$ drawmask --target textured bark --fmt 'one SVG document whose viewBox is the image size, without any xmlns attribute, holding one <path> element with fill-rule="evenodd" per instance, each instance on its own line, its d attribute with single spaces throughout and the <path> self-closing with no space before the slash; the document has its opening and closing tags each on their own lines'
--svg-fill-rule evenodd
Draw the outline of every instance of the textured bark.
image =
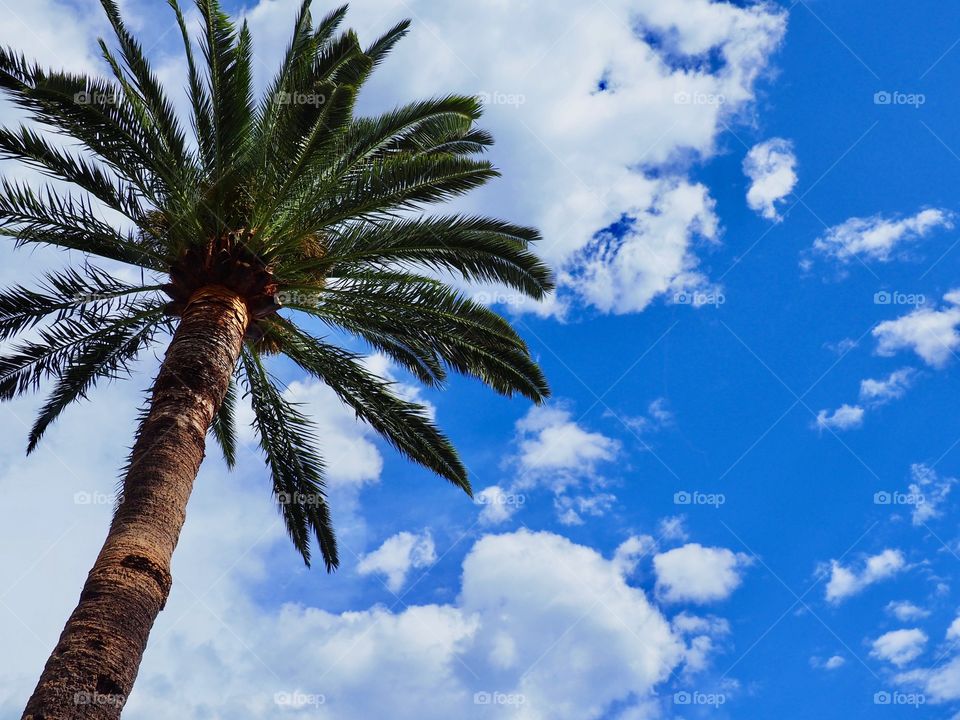
<svg viewBox="0 0 960 720">
<path fill-rule="evenodd" d="M 197 290 L 183 314 L 153 388 L 150 405 L 134 446 L 122 489 L 124 493 L 104 545 L 86 581 L 77 607 L 70 617 L 25 710 L 23 720 L 104 720 L 118 718 L 134 683 L 151 628 L 167 600 L 171 585 L 171 560 L 185 517 L 188 499 L 205 452 L 206 433 L 227 389 L 249 321 L 246 304 L 238 295 L 217 285 Z"/>
</svg>

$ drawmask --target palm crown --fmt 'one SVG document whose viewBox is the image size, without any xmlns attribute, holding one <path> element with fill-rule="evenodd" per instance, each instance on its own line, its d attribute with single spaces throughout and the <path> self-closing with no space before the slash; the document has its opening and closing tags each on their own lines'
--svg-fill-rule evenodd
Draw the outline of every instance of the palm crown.
<svg viewBox="0 0 960 720">
<path fill-rule="evenodd" d="M 470 493 L 468 476 L 455 450 L 421 406 L 397 397 L 388 383 L 365 368 L 362 356 L 307 332 L 295 322 L 303 317 L 361 339 L 432 387 L 442 385 L 449 370 L 475 377 L 506 396 L 519 393 L 539 403 L 549 394 L 546 382 L 521 338 L 504 318 L 461 294 L 442 278 L 504 284 L 536 299 L 552 288 L 552 275 L 531 250 L 537 231 L 486 217 L 423 216 L 424 207 L 465 193 L 498 175 L 489 162 L 477 158 L 493 141 L 474 125 L 482 111 L 476 98 L 453 95 L 410 104 L 376 117 L 355 117 L 354 105 L 361 86 L 409 27 L 404 21 L 365 49 L 352 31 L 339 32 L 347 8 L 337 9 L 314 26 L 307 1 L 302 4 L 282 66 L 260 101 L 253 99 L 250 34 L 246 24 L 237 30 L 215 0 L 200 0 L 202 62 L 194 53 L 181 9 L 171 0 L 186 48 L 193 137 L 189 139 L 139 44 L 124 25 L 114 0 L 102 0 L 118 40 L 114 49 L 99 41 L 112 79 L 43 70 L 10 50 L 0 49 L 0 86 L 31 118 L 82 145 L 83 153 L 70 152 L 31 128 L 0 129 L 0 156 L 21 161 L 74 188 L 37 190 L 5 178 L 0 185 L 0 232 L 23 244 L 46 244 L 143 268 L 163 280 L 156 284 L 129 284 L 90 264 L 50 275 L 37 290 L 16 287 L 0 293 L 0 341 L 34 331 L 0 356 L 0 399 L 8 400 L 52 378 L 55 384 L 30 433 L 29 451 L 63 410 L 103 380 L 125 374 L 134 358 L 172 327 L 197 289 L 222 285 L 244 298 L 252 318 L 233 383 L 210 428 L 232 466 L 236 455 L 235 409 L 241 390 L 250 396 L 257 434 L 289 534 L 308 564 L 314 534 L 328 570 L 338 565 L 337 549 L 324 492 L 324 466 L 308 417 L 286 397 L 266 368 L 265 356 L 281 353 L 324 384 L 402 453 Z"/>
</svg>

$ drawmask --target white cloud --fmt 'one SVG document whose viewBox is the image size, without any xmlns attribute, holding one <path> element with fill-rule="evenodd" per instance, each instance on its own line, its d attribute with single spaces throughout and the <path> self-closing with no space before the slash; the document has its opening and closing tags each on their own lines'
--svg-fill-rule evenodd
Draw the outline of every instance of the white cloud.
<svg viewBox="0 0 960 720">
<path fill-rule="evenodd" d="M 946 633 L 946 639 L 949 641 L 953 641 L 960 640 L 960 617 L 958 617 L 953 620 Z"/>
<path fill-rule="evenodd" d="M 912 350 L 928 364 L 938 368 L 946 365 L 960 344 L 960 333 L 956 330 L 960 320 L 960 290 L 954 290 L 943 296 L 947 304 L 940 310 L 924 307 L 919 308 L 899 318 L 881 323 L 872 332 L 878 342 L 877 351 L 879 355 L 890 356 L 901 350 L 907 349 Z"/>
<path fill-rule="evenodd" d="M 555 498 L 555 506 L 559 523 L 566 525 L 584 525 L 584 516 L 593 517 L 602 517 L 616 504 L 616 496 L 608 493 L 597 493 L 589 496 L 581 495 L 575 496 L 561 495 Z"/>
<path fill-rule="evenodd" d="M 845 664 L 845 658 L 838 655 L 834 655 L 829 658 L 825 661 L 823 666 L 825 669 L 832 670 L 837 669 L 841 667 Z"/>
<path fill-rule="evenodd" d="M 486 94 L 490 101 L 483 123 L 498 139 L 491 158 L 508 179 L 461 203 L 473 210 L 477 202 L 542 228 L 546 241 L 540 250 L 560 272 L 561 300 L 542 310 L 559 313 L 578 300 L 609 312 L 638 312 L 659 296 L 709 282 L 699 269 L 699 246 L 718 238 L 717 216 L 708 189 L 691 178 L 695 164 L 714 155 L 718 137 L 752 105 L 756 80 L 766 71 L 786 29 L 786 13 L 771 4 L 740 5 L 702 0 L 608 0 L 601 12 L 585 14 L 574 0 L 535 4 L 486 3 L 482 5 L 440 3 L 435 0 L 357 0 L 351 3 L 351 21 L 365 37 L 403 17 L 416 18 L 411 33 L 371 82 L 362 102 L 364 109 L 389 107 L 414 97 L 460 90 Z M 269 69 L 284 46 L 294 1 L 261 2 L 250 14 L 259 57 Z M 595 236 L 624 218 L 636 221 L 618 238 Z M 689 61 L 713 55 L 719 59 L 715 68 Z M 475 33 L 482 27 L 510 27 L 511 33 Z M 435 69 L 432 73 L 410 73 L 409 67 L 425 65 Z M 537 193 L 516 193 L 515 187 L 537 187 Z M 607 78 L 608 91 L 598 92 L 600 78 Z M 521 305 L 520 298 L 503 298 Z"/>
<path fill-rule="evenodd" d="M 499 524 L 507 521 L 525 504 L 525 495 L 508 492 L 499 486 L 495 485 L 483 489 L 474 495 L 476 504 L 482 506 L 480 521 L 484 524 Z"/>
<path fill-rule="evenodd" d="M 894 251 L 901 245 L 923 239 L 939 228 L 953 229 L 953 214 L 943 209 L 925 209 L 913 216 L 896 220 L 877 215 L 867 218 L 852 218 L 840 225 L 828 229 L 825 235 L 815 240 L 814 249 L 819 252 L 845 262 L 855 257 L 884 262 L 890 260 Z"/>
<path fill-rule="evenodd" d="M 666 540 L 685 541 L 689 538 L 685 525 L 685 520 L 684 516 L 670 516 L 661 519 L 658 525 L 658 531 L 661 538 Z"/>
<path fill-rule="evenodd" d="M 923 464 L 915 464 L 911 466 L 912 481 L 909 487 L 909 493 L 920 500 L 913 506 L 912 517 L 913 526 L 920 526 L 942 514 L 941 507 L 946 500 L 953 485 L 957 482 L 955 477 L 941 478 L 934 469 Z"/>
<path fill-rule="evenodd" d="M 902 622 L 908 622 L 922 619 L 930 615 L 928 611 L 908 601 L 891 601 L 885 608 L 886 611 Z"/>
<path fill-rule="evenodd" d="M 846 664 L 846 660 L 843 656 L 837 655 L 833 655 L 826 659 L 816 656 L 810 658 L 810 666 L 815 669 L 834 670 L 838 669 Z"/>
<path fill-rule="evenodd" d="M 813 427 L 817 429 L 846 430 L 858 428 L 862 426 L 868 408 L 873 410 L 903 396 L 912 384 L 916 371 L 911 368 L 903 368 L 892 373 L 885 379 L 865 379 L 861 381 L 858 405 L 844 404 L 835 411 L 821 410 L 818 414 Z"/>
<path fill-rule="evenodd" d="M 901 550 L 886 549 L 880 553 L 867 558 L 862 569 L 858 571 L 846 566 L 835 560 L 830 563 L 830 577 L 826 587 L 825 597 L 829 602 L 837 604 L 861 592 L 869 586 L 883 580 L 888 579 L 905 570 L 907 566 Z"/>
<path fill-rule="evenodd" d="M 885 633 L 873 641 L 870 656 L 887 661 L 899 668 L 911 662 L 921 655 L 929 638 L 921 629 L 902 629 Z"/>
<path fill-rule="evenodd" d="M 618 442 L 599 433 L 588 431 L 572 419 L 570 411 L 556 406 L 532 407 L 525 417 L 517 422 L 519 454 L 518 461 L 521 472 L 534 478 L 546 475 L 559 479 L 573 474 L 578 475 L 591 474 L 598 463 L 613 460 L 621 449 Z"/>
<path fill-rule="evenodd" d="M 416 535 L 405 531 L 397 534 L 388 539 L 375 551 L 360 558 L 357 568 L 358 573 L 362 575 L 379 574 L 386 576 L 388 589 L 396 594 L 403 588 L 410 570 L 430 567 L 437 559 L 434 540 L 428 530 Z"/>
<path fill-rule="evenodd" d="M 655 432 L 674 424 L 674 414 L 668 409 L 666 398 L 661 398 L 656 399 L 649 403 L 646 415 L 635 417 L 622 418 L 624 422 L 637 433 Z"/>
<path fill-rule="evenodd" d="M 552 490 L 558 519 L 563 525 L 581 525 L 587 517 L 601 517 L 614 506 L 617 496 L 601 490 L 607 483 L 598 473 L 598 466 L 616 459 L 622 449 L 619 442 L 600 433 L 590 431 L 574 420 L 570 411 L 558 405 L 534 406 L 516 424 L 515 440 L 517 451 L 507 464 L 517 471 L 517 476 L 505 486 L 495 485 L 486 488 L 476 495 L 477 504 L 482 506 L 480 521 L 486 525 L 507 522 L 527 501 L 526 493 L 543 485 Z M 588 492 L 569 492 L 585 484 L 589 484 Z"/>
<path fill-rule="evenodd" d="M 316 718 L 376 717 L 388 706 L 396 719 L 487 718 L 489 708 L 474 703 L 474 693 L 497 692 L 522 698 L 522 705 L 506 710 L 565 720 L 598 717 L 612 702 L 633 706 L 635 697 L 645 697 L 687 658 L 687 645 L 641 591 L 628 585 L 618 567 L 594 551 L 553 534 L 524 532 L 480 538 L 464 560 L 461 591 L 455 604 L 411 606 L 393 613 L 381 607 L 338 614 L 299 605 L 286 605 L 279 611 L 260 611 L 248 606 L 240 617 L 227 615 L 237 638 L 215 626 L 197 634 L 185 627 L 149 657 L 128 711 L 153 718 L 197 717 L 203 707 L 216 703 L 221 714 L 269 716 L 276 713 L 275 692 L 323 695 L 324 703 L 306 708 Z M 192 663 L 159 662 L 189 653 Z M 597 600 L 602 600 L 604 612 L 595 612 Z M 172 685 L 182 690 L 171 697 Z"/>
<path fill-rule="evenodd" d="M 612 562 L 625 577 L 631 575 L 636 569 L 641 560 L 656 551 L 656 541 L 649 534 L 639 536 L 632 536 L 619 545 L 615 552 Z"/>
<path fill-rule="evenodd" d="M 798 179 L 796 172 L 796 158 L 791 141 L 780 138 L 774 138 L 756 145 L 750 149 L 743 163 L 744 174 L 752 181 L 746 197 L 748 206 L 769 220 L 778 221 L 782 219 L 776 206 L 792 193 Z"/>
<path fill-rule="evenodd" d="M 705 547 L 695 542 L 655 555 L 653 562 L 657 578 L 656 587 L 658 596 L 667 602 L 684 602 L 705 603 L 726 599 L 742 582 L 742 570 L 751 564 L 749 557 L 724 548 Z"/>
<path fill-rule="evenodd" d="M 859 406 L 852 406 L 845 404 L 831 413 L 829 410 L 822 410 L 818 412 L 814 427 L 820 429 L 841 430 L 846 430 L 858 428 L 862 425 L 865 412 L 863 408 Z"/>
<path fill-rule="evenodd" d="M 894 678 L 898 683 L 919 687 L 922 691 L 927 703 L 936 704 L 960 699 L 960 656 L 955 656 L 948 662 L 924 669 L 919 669 L 899 674 Z"/>
<path fill-rule="evenodd" d="M 876 406 L 884 404 L 892 400 L 902 398 L 911 385 L 917 372 L 911 368 L 903 368 L 892 372 L 886 379 L 865 379 L 861 382 L 860 393 L 860 401 Z"/>
</svg>

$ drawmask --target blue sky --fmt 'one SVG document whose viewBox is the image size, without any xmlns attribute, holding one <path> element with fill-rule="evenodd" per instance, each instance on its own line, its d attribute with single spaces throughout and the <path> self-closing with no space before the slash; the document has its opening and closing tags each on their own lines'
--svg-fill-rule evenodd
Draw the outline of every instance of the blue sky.
<svg viewBox="0 0 960 720">
<path fill-rule="evenodd" d="M 482 501 L 476 504 L 399 458 L 291 367 L 275 367 L 294 397 L 315 409 L 334 479 L 335 514 L 346 551 L 337 575 L 305 570 L 276 522 L 261 466 L 252 452 L 232 476 L 212 453 L 202 472 L 174 567 L 175 591 L 157 626 L 129 712 L 146 718 L 299 717 L 493 717 L 533 719 L 960 717 L 960 558 L 955 479 L 960 472 L 958 234 L 960 9 L 932 0 L 773 3 L 629 0 L 550 4 L 359 0 L 352 23 L 366 39 L 404 16 L 414 18 L 414 31 L 363 98 L 370 112 L 421 95 L 458 91 L 486 94 L 502 179 L 461 206 L 536 224 L 545 231 L 543 253 L 561 273 L 560 291 L 550 304 L 535 309 L 491 288 L 471 289 L 514 318 L 551 380 L 555 398 L 542 410 L 496 397 L 472 381 L 453 381 L 444 393 L 426 392 L 375 356 L 370 365 L 431 405 L 462 452 Z M 107 526 L 109 494 L 141 389 L 156 363 L 148 358 L 139 374 L 68 416 L 35 458 L 20 457 L 32 400 L 1 409 L 0 488 L 7 518 L 0 547 L 8 581 L 0 584 L 0 638 L 7 651 L 0 663 L 0 718 L 16 717 L 59 631 Z M 98 67 L 91 44 L 103 27 L 90 1 L 13 3 L 15 17 L 52 19 L 31 38 L 14 21 L 0 38 L 58 64 Z M 289 32 L 293 2 L 247 5 L 265 77 Z M 169 17 L 155 6 L 125 2 L 148 38 L 165 83 L 180 87 Z M 34 274 L 57 258 L 4 251 L 3 281 Z M 43 508 L 51 523 L 30 521 Z"/>
</svg>

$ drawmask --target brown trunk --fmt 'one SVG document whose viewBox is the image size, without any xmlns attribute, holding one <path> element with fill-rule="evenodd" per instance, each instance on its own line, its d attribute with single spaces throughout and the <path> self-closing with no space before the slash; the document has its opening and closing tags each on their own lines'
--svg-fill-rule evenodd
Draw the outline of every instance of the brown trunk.
<svg viewBox="0 0 960 720">
<path fill-rule="evenodd" d="M 149 410 L 136 440 L 123 486 L 123 496 L 103 547 L 85 583 L 77 608 L 71 615 L 24 712 L 23 720 L 102 720 L 118 718 L 134 683 L 151 628 L 168 597 L 171 585 L 171 560 L 185 517 L 187 503 L 205 451 L 206 433 L 227 389 L 249 320 L 246 305 L 238 295 L 216 285 L 195 292 L 183 314 L 154 385 Z"/>
</svg>

